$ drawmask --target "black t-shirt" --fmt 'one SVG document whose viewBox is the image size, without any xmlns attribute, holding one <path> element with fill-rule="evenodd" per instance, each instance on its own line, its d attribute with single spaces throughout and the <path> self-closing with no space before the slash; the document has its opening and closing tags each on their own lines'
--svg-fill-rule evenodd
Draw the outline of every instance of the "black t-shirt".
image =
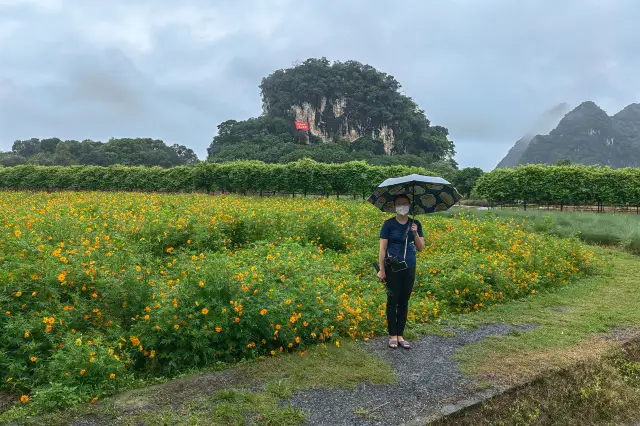
<svg viewBox="0 0 640 426">
<path fill-rule="evenodd" d="M 414 234 L 409 230 L 413 222 L 412 218 L 404 225 L 398 222 L 396 216 L 385 221 L 380 232 L 380 239 L 388 239 L 387 251 L 388 255 L 394 256 L 400 261 L 405 260 L 409 268 L 416 268 L 416 251 Z M 418 235 L 423 238 L 423 232 L 421 223 L 415 219 L 418 229 Z M 406 260 L 404 256 L 405 244 L 405 234 L 408 238 L 407 243 Z"/>
</svg>

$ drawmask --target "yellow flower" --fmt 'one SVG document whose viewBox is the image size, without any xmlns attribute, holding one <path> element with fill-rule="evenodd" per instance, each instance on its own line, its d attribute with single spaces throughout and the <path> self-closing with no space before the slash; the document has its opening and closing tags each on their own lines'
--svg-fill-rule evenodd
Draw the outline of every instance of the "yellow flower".
<svg viewBox="0 0 640 426">
<path fill-rule="evenodd" d="M 86 369 L 82 369 L 81 371 L 80 369 L 80 375 L 84 375 L 86 373 Z"/>
<path fill-rule="evenodd" d="M 267 311 L 267 310 L 268 309 L 264 308 L 260 311 L 260 315 L 264 316 L 265 314 L 266 316 Z"/>
<path fill-rule="evenodd" d="M 20 398 L 21 403 L 26 404 L 29 400 L 29 396 L 23 394 Z"/>
<path fill-rule="evenodd" d="M 203 308 L 201 311 L 203 315 L 207 315 L 209 312 L 210 311 L 206 308 Z"/>
<path fill-rule="evenodd" d="M 116 378 L 116 374 L 112 373 L 109 375 L 109 378 L 113 380 L 114 379 Z"/>
<path fill-rule="evenodd" d="M 30 337 L 30 331 L 26 331 L 24 334 L 24 338 L 26 339 Z"/>
<path fill-rule="evenodd" d="M 31 356 L 30 359 L 31 362 L 35 362 L 39 359 L 35 356 Z"/>
<path fill-rule="evenodd" d="M 179 324 L 174 324 L 173 328 L 177 330 L 181 327 L 180 326 Z"/>
</svg>

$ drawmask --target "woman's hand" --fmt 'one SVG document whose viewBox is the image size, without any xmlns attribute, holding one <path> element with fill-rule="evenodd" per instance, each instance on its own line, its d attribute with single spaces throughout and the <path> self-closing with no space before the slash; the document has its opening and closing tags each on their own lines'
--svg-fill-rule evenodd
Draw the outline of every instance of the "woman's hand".
<svg viewBox="0 0 640 426">
<path fill-rule="evenodd" d="M 411 226 L 411 233 L 412 231 L 415 235 L 418 231 L 418 227 L 416 223 L 414 222 Z"/>
<path fill-rule="evenodd" d="M 381 279 L 383 282 L 386 278 L 386 272 L 384 270 L 380 269 L 377 274 L 377 277 Z"/>
</svg>

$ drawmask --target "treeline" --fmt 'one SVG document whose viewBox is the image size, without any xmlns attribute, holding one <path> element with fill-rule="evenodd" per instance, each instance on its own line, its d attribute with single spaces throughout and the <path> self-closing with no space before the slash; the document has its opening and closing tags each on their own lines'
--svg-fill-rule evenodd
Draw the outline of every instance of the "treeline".
<svg viewBox="0 0 640 426">
<path fill-rule="evenodd" d="M 640 206 L 640 169 L 636 168 L 615 169 L 591 166 L 560 166 L 528 165 L 510 169 L 497 169 L 485 174 L 478 179 L 474 192 L 478 195 L 494 203 L 513 203 L 563 205 L 579 205 Z"/>
<path fill-rule="evenodd" d="M 221 191 L 240 193 L 267 194 L 271 193 L 331 195 L 348 195 L 356 197 L 367 197 L 381 181 L 387 178 L 415 173 L 430 175 L 434 174 L 422 168 L 403 166 L 371 166 L 364 162 L 353 162 L 338 164 L 325 164 L 306 159 L 288 164 L 270 164 L 253 161 L 218 163 L 204 162 L 194 165 L 165 168 L 158 167 L 94 166 L 46 166 L 26 165 L 0 169 L 0 189 L 29 190 L 81 190 L 118 191 L 217 192 Z"/>
<path fill-rule="evenodd" d="M 29 164 L 48 166 L 57 165 L 63 166 L 76 165 L 86 165 L 107 166 L 116 164 L 134 166 L 149 166 L 170 167 L 198 163 L 198 158 L 194 151 L 182 145 L 175 144 L 171 146 L 166 145 L 163 141 L 149 138 L 131 138 L 111 139 L 106 143 L 90 140 L 78 141 L 55 138 L 41 139 L 34 138 L 15 141 L 10 152 L 0 152 L 0 165 L 7 167 Z"/>
<path fill-rule="evenodd" d="M 433 165 L 443 172 L 456 171 L 457 163 L 451 158 L 439 157 L 427 152 L 385 154 L 383 141 L 366 136 L 359 138 L 352 142 L 339 137 L 326 141 L 309 134 L 309 144 L 305 143 L 305 132 L 297 131 L 293 128 L 293 122 L 291 118 L 276 117 L 267 115 L 242 121 L 228 120 L 218 125 L 218 132 L 208 149 L 208 161 L 217 162 L 248 160 L 262 161 L 268 163 L 288 163 L 307 158 L 326 163 L 341 163 L 353 161 L 364 161 L 373 165 L 404 165 L 434 169 Z"/>
</svg>

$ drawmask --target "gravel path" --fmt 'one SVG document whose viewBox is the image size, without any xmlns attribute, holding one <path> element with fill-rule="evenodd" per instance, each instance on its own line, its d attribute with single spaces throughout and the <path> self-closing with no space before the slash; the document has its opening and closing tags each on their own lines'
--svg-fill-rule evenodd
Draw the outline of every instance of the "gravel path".
<svg viewBox="0 0 640 426">
<path fill-rule="evenodd" d="M 536 326 L 511 326 L 500 324 L 492 324 L 473 330 L 455 330 L 456 337 L 425 336 L 413 341 L 411 350 L 389 349 L 385 337 L 367 342 L 366 348 L 389 362 L 398 374 L 399 380 L 397 385 L 381 385 L 361 384 L 355 389 L 315 389 L 298 392 L 290 400 L 293 406 L 303 409 L 308 415 L 308 425 L 377 425 L 392 424 L 423 425 L 440 413 L 446 414 L 505 390 L 496 388 L 478 390 L 478 383 L 462 376 L 456 363 L 452 358 L 457 349 L 465 345 L 479 341 L 490 335 L 507 335 L 511 330 L 528 331 Z"/>
</svg>

